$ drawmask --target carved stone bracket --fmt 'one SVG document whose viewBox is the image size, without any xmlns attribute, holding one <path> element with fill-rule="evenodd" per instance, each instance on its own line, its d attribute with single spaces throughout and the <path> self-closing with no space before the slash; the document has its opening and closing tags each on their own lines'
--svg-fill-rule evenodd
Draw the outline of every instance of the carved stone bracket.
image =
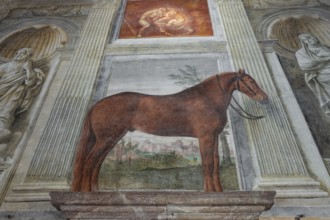
<svg viewBox="0 0 330 220">
<path fill-rule="evenodd" d="M 68 192 L 51 192 L 50 195 L 54 206 L 64 214 L 66 218 L 71 219 L 145 219 L 218 219 L 224 220 L 229 219 L 244 219 L 257 220 L 262 212 L 271 208 L 274 202 L 275 191 L 238 191 L 219 193 L 215 193 L 180 191 L 118 191 L 116 192 L 100 192 L 90 193 Z"/>
</svg>

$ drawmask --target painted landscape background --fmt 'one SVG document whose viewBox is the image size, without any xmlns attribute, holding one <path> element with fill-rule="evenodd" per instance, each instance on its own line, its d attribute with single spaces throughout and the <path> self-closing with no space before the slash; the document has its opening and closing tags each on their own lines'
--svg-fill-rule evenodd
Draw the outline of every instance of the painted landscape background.
<svg viewBox="0 0 330 220">
<path fill-rule="evenodd" d="M 109 155 L 103 164 L 101 172 L 105 174 L 100 179 L 100 187 L 104 189 L 174 189 L 199 190 L 203 190 L 203 180 L 199 150 L 196 140 L 186 139 L 182 137 L 172 138 L 174 137 L 167 138 L 159 137 L 150 135 L 150 138 L 144 138 L 148 136 L 136 131 L 135 134 L 130 134 L 119 142 L 119 143 Z M 236 173 L 236 169 L 233 156 L 231 159 L 232 163 L 226 164 L 222 163 L 221 170 L 221 178 L 225 189 L 238 189 Z M 139 134 L 144 136 L 139 138 Z M 129 136 L 133 136 L 132 140 Z"/>
</svg>

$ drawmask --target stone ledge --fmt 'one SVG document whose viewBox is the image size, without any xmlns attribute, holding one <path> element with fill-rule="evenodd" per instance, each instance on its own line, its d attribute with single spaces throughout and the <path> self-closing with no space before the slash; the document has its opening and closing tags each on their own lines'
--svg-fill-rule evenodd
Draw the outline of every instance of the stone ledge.
<svg viewBox="0 0 330 220">
<path fill-rule="evenodd" d="M 210 192 L 184 191 L 123 191 L 86 193 L 57 191 L 50 193 L 53 205 L 59 210 L 69 219 L 123 219 L 127 220 L 132 219 L 196 219 L 200 220 L 209 219 L 232 219 L 236 220 L 245 219 L 258 220 L 262 211 L 270 209 L 274 203 L 275 191 L 237 191 L 217 193 Z"/>
</svg>

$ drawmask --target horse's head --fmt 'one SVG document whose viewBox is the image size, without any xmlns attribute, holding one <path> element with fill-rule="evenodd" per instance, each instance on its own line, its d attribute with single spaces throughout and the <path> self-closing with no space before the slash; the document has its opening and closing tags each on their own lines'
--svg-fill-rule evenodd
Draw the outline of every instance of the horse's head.
<svg viewBox="0 0 330 220">
<path fill-rule="evenodd" d="M 263 104 L 267 104 L 268 102 L 268 95 L 260 88 L 256 82 L 250 75 L 246 74 L 244 69 L 240 69 L 237 73 L 236 86 L 237 87 L 236 89 L 245 94 L 254 100 L 255 100 Z"/>
</svg>

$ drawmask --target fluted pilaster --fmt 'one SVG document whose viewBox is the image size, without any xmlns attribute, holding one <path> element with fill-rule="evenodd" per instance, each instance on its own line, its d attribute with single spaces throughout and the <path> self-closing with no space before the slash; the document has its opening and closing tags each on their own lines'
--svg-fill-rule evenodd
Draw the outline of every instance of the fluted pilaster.
<svg viewBox="0 0 330 220">
<path fill-rule="evenodd" d="M 289 120 L 274 84 L 267 66 L 266 62 L 260 49 L 246 14 L 242 1 L 238 0 L 219 0 L 218 4 L 226 35 L 229 52 L 232 58 L 235 69 L 244 68 L 253 76 L 261 87 L 265 90 L 269 97 L 270 101 L 267 112 L 257 103 L 252 101 L 247 98 L 242 97 L 243 104 L 248 111 L 256 115 L 266 115 L 265 119 L 257 120 L 245 120 L 245 126 L 248 133 L 248 139 L 254 161 L 257 177 L 256 188 L 266 186 L 272 188 L 278 186 L 285 187 L 285 182 L 292 186 L 303 185 L 305 184 L 313 187 L 319 185 L 310 178 L 300 150 L 299 142 L 297 140 Z M 292 177 L 299 178 L 292 181 L 287 179 Z M 263 181 L 268 178 L 274 178 L 273 181 Z"/>
<path fill-rule="evenodd" d="M 89 103 L 97 73 L 108 38 L 112 21 L 119 2 L 115 0 L 104 1 L 94 6 L 90 13 L 82 31 L 80 40 L 74 52 L 73 57 L 67 72 L 65 80 L 61 87 L 60 92 L 56 100 L 47 123 L 46 128 L 43 132 L 26 177 L 26 182 L 62 181 L 66 181 L 67 177 L 70 172 L 75 150 L 77 140 L 82 122 Z"/>
</svg>

